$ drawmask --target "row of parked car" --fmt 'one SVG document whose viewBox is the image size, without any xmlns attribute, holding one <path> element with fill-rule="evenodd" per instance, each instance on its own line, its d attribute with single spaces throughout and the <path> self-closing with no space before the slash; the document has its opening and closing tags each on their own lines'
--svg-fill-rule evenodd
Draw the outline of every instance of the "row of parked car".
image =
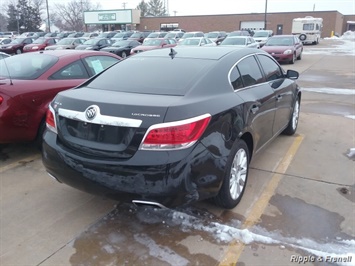
<svg viewBox="0 0 355 266">
<path fill-rule="evenodd" d="M 174 47 L 176 45 L 201 46 L 214 46 L 218 45 L 229 46 L 243 46 L 253 48 L 261 48 L 266 44 L 268 39 L 272 37 L 272 31 L 264 30 L 256 31 L 252 37 L 248 31 L 241 30 L 228 33 L 221 31 L 217 31 L 206 33 L 201 31 L 187 32 L 182 31 L 160 32 L 113 32 L 93 33 L 73 32 L 61 33 L 55 37 L 50 32 L 41 37 L 27 37 L 30 35 L 35 36 L 35 33 L 24 33 L 7 44 L 0 46 L 0 51 L 10 54 L 16 54 L 41 50 L 66 49 L 102 50 L 114 53 L 124 58 L 131 54 L 153 49 Z M 280 42 L 278 46 L 283 46 L 277 50 L 275 41 L 269 48 L 264 47 L 269 53 L 278 55 L 273 57 L 279 61 L 286 61 L 292 63 L 297 59 L 301 59 L 301 54 L 303 50 L 302 43 L 297 40 L 298 36 L 287 36 L 288 41 Z M 274 36 L 273 40 L 280 37 Z M 67 36 L 63 38 L 60 37 Z M 292 46 L 292 48 L 287 47 Z"/>
</svg>

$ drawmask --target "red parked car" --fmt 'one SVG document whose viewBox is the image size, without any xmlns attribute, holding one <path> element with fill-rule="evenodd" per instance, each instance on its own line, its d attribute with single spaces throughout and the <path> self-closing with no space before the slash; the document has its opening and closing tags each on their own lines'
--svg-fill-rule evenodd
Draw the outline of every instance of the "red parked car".
<svg viewBox="0 0 355 266">
<path fill-rule="evenodd" d="M 297 60 L 301 60 L 302 56 L 303 48 L 303 44 L 296 35 L 276 35 L 269 38 L 265 44 L 261 49 L 269 53 L 274 59 L 280 63 L 284 62 L 292 64 Z"/>
<path fill-rule="evenodd" d="M 19 37 L 14 39 L 8 44 L 0 46 L 0 52 L 3 52 L 9 54 L 20 54 L 23 52 L 23 48 L 24 46 L 33 42 L 33 39 L 29 37 Z"/>
<path fill-rule="evenodd" d="M 43 132 L 45 128 L 45 116 L 49 104 L 58 92 L 75 87 L 101 71 L 121 60 L 120 57 L 114 54 L 105 52 L 84 50 L 55 50 L 53 51 L 41 51 L 13 56 L 0 60 L 0 143 L 5 143 L 29 141 L 36 141 L 41 144 Z"/>
<path fill-rule="evenodd" d="M 178 44 L 177 43 L 175 40 L 175 39 L 155 38 L 156 39 L 148 39 L 144 41 L 142 45 L 137 46 L 131 50 L 131 55 L 137 53 L 141 52 L 155 49 L 168 48 L 174 47 Z"/>
<path fill-rule="evenodd" d="M 33 52 L 41 50 L 43 50 L 48 46 L 50 46 L 56 44 L 58 39 L 53 37 L 39 37 L 30 44 L 25 45 L 23 49 L 23 52 Z"/>
</svg>

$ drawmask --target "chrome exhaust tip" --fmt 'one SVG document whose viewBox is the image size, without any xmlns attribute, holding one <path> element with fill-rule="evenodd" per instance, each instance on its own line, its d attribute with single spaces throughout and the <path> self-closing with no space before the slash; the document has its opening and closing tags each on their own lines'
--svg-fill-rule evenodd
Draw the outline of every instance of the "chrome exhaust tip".
<svg viewBox="0 0 355 266">
<path fill-rule="evenodd" d="M 63 183 L 59 181 L 56 177 L 51 174 L 47 172 L 47 173 L 50 177 L 58 182 L 59 183 Z"/>
<path fill-rule="evenodd" d="M 156 207 L 162 209 L 168 209 L 168 208 L 161 204 L 157 202 L 141 200 L 132 200 L 132 202 L 135 206 L 139 207 L 140 206 L 144 206 L 144 205 Z"/>
</svg>

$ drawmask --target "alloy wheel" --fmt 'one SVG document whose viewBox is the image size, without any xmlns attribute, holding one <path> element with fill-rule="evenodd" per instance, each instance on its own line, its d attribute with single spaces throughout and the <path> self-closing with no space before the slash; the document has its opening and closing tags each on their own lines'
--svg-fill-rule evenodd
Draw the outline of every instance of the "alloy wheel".
<svg viewBox="0 0 355 266">
<path fill-rule="evenodd" d="M 233 160 L 230 176 L 230 182 L 229 186 L 230 190 L 230 195 L 233 200 L 235 200 L 239 198 L 243 191 L 245 186 L 247 174 L 248 161 L 247 154 L 245 150 L 241 148 L 237 152 Z"/>
<path fill-rule="evenodd" d="M 295 129 L 297 127 L 299 115 L 299 102 L 297 101 L 296 100 L 295 104 L 292 117 L 292 128 Z"/>
</svg>

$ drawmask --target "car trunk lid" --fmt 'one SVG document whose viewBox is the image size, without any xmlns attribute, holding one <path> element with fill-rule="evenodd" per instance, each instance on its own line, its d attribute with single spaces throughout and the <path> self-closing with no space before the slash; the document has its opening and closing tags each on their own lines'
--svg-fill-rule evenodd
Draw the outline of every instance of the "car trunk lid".
<svg viewBox="0 0 355 266">
<path fill-rule="evenodd" d="M 52 105 L 56 111 L 57 121 L 58 138 L 62 143 L 66 147 L 91 156 L 103 158 L 119 158 L 126 159 L 132 157 L 139 147 L 148 127 L 154 124 L 162 123 L 169 105 L 178 100 L 182 96 L 172 96 L 131 93 L 85 88 L 81 88 L 63 92 L 56 97 Z"/>
</svg>

